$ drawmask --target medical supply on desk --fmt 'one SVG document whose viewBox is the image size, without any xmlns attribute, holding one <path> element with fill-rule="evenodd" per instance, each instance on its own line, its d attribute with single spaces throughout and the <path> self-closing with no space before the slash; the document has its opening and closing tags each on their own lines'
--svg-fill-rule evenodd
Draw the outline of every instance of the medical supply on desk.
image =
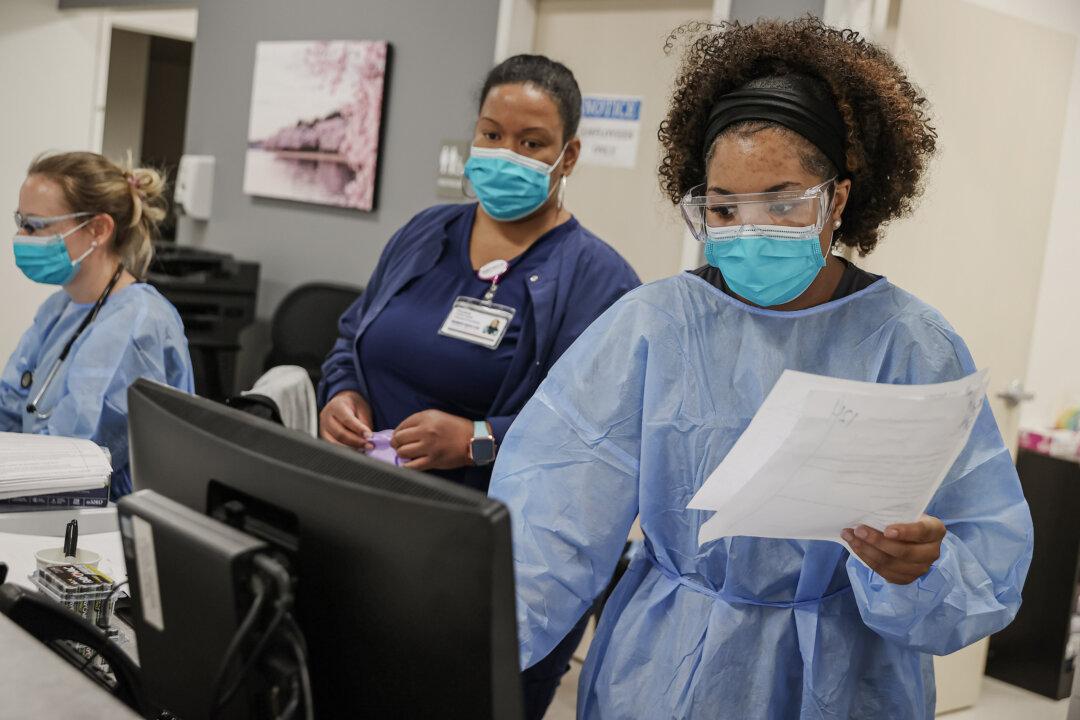
<svg viewBox="0 0 1080 720">
<path fill-rule="evenodd" d="M 32 579 L 39 590 L 54 601 L 89 620 L 101 629 L 106 630 L 110 627 L 115 600 L 113 592 L 116 586 L 114 580 L 92 566 L 74 564 L 49 566 L 35 573 Z"/>
</svg>

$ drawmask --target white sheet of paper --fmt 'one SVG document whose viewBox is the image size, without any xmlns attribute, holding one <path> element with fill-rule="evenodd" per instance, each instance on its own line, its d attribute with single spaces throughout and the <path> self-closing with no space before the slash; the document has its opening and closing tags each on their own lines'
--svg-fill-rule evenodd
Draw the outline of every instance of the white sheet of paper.
<svg viewBox="0 0 1080 720">
<path fill-rule="evenodd" d="M 731 451 L 691 500 L 687 508 L 717 511 L 700 527 L 699 544 L 730 536 L 741 536 L 838 541 L 842 530 L 863 524 L 880 529 L 895 523 L 913 522 L 922 514 L 967 441 L 980 410 L 987 385 L 987 372 L 983 370 L 957 381 L 933 385 L 898 385 L 866 383 L 785 371 Z"/>
</svg>

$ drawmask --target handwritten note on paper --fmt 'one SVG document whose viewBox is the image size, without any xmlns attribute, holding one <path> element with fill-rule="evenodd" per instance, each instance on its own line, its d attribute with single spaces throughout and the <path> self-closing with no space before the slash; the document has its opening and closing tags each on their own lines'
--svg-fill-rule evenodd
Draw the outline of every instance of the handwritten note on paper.
<svg viewBox="0 0 1080 720">
<path fill-rule="evenodd" d="M 839 541 L 841 530 L 863 524 L 882 529 L 889 524 L 914 521 L 923 512 L 968 440 L 983 401 L 987 383 L 986 370 L 957 381 L 934 385 L 893 385 L 858 382 L 785 371 L 737 443 L 688 504 L 688 509 L 716 510 L 700 529 L 699 544 L 723 537 L 744 536 Z"/>
</svg>

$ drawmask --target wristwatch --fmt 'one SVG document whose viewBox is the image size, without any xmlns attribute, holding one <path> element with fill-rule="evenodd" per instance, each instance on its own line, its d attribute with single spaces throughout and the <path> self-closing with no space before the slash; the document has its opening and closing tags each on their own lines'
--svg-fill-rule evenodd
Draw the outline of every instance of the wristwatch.
<svg viewBox="0 0 1080 720">
<path fill-rule="evenodd" d="M 474 421 L 474 434 L 469 447 L 469 459 L 475 466 L 485 466 L 494 462 L 496 453 L 495 439 L 490 425 L 485 421 Z"/>
</svg>

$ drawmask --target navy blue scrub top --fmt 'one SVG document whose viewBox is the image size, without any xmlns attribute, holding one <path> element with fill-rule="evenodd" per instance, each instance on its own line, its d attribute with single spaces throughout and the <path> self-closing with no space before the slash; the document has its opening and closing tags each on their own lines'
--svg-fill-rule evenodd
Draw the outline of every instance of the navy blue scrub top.
<svg viewBox="0 0 1080 720">
<path fill-rule="evenodd" d="M 438 334 L 457 297 L 483 298 L 491 283 L 480 280 L 472 267 L 469 242 L 475 216 L 475 207 L 453 220 L 447 227 L 448 241 L 435 267 L 406 284 L 376 317 L 358 343 L 359 363 L 369 387 L 375 430 L 393 429 L 413 414 L 432 408 L 472 420 L 485 419 L 505 378 L 516 351 L 529 300 L 527 286 L 531 276 L 545 264 L 556 247 L 576 231 L 577 220 L 568 221 L 547 232 L 517 258 L 505 258 L 511 265 L 501 280 L 492 302 L 516 309 L 501 344 L 495 350 Z M 449 479 L 460 480 L 458 470 L 436 472 Z"/>
</svg>

